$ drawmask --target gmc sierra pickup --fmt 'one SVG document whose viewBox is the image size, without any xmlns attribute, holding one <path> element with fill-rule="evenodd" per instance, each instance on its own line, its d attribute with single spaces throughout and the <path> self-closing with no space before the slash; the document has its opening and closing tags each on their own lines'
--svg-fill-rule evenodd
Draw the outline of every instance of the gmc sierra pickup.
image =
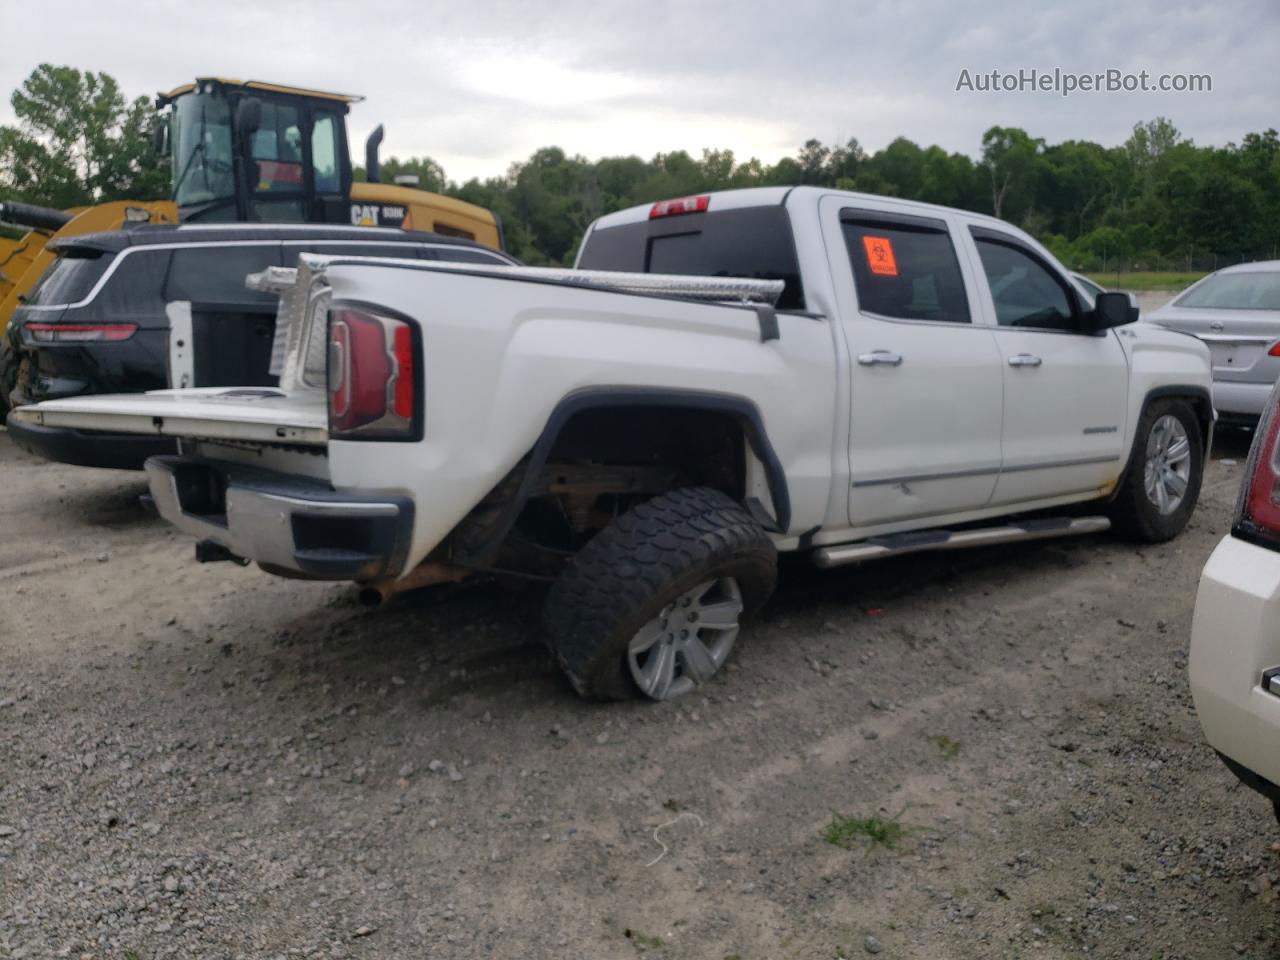
<svg viewBox="0 0 1280 960">
<path fill-rule="evenodd" d="M 548 578 L 547 640 L 576 689 L 586 697 L 670 699 L 710 680 L 727 659 L 745 616 L 765 602 L 774 586 L 779 551 L 803 551 L 823 568 L 897 554 L 1084 533 L 1110 528 L 1153 543 L 1179 534 L 1195 506 L 1214 421 L 1208 349 L 1196 339 L 1141 323 L 1128 295 L 1104 292 L 1091 300 L 1042 246 L 1008 223 L 961 211 L 873 196 L 804 187 L 733 191 L 667 201 L 603 216 L 588 229 L 575 270 L 305 255 L 287 293 L 288 345 L 281 387 L 174 391 L 51 401 L 14 411 L 22 424 L 176 436 L 180 454 L 147 461 L 152 493 L 163 516 L 198 539 L 199 558 L 252 560 L 274 574 L 361 582 L 371 595 L 485 571 Z"/>
</svg>

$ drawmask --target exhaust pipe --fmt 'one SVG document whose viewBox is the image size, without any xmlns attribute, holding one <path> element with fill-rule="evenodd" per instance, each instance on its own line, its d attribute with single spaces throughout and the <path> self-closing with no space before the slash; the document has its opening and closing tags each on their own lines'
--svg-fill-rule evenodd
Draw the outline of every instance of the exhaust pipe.
<svg viewBox="0 0 1280 960">
<path fill-rule="evenodd" d="M 473 571 L 468 569 L 437 562 L 428 562 L 420 565 L 402 578 L 386 578 L 362 584 L 358 596 L 359 602 L 364 606 L 371 607 L 378 606 L 388 601 L 392 597 L 401 593 L 437 584 L 458 581 L 470 575 Z"/>
<path fill-rule="evenodd" d="M 47 230 L 55 232 L 63 227 L 73 219 L 73 215 L 56 209 L 15 202 L 0 203 L 0 222 L 34 229 Z"/>
<path fill-rule="evenodd" d="M 370 183 L 376 183 L 380 182 L 379 148 L 384 136 L 384 130 L 383 125 L 379 124 L 366 140 L 366 180 Z"/>
</svg>

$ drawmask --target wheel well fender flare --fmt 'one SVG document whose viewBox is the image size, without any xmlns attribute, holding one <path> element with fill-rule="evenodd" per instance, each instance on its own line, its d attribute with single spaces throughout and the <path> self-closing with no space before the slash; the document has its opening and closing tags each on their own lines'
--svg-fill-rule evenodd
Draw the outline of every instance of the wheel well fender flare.
<svg viewBox="0 0 1280 960">
<path fill-rule="evenodd" d="M 1111 498 L 1118 495 L 1125 479 L 1133 468 L 1139 455 L 1138 448 L 1137 424 L 1153 401 L 1171 397 L 1191 400 L 1201 427 L 1203 453 L 1206 459 L 1211 447 L 1215 416 L 1210 389 L 1201 386 L 1200 385 L 1166 385 L 1153 388 L 1147 391 L 1138 410 L 1134 428 L 1135 432 L 1127 458 L 1121 481 L 1117 483 Z"/>
<path fill-rule="evenodd" d="M 785 533 L 790 524 L 791 508 L 785 472 L 778 456 L 769 439 L 758 407 L 746 397 L 701 391 L 674 389 L 618 387 L 594 387 L 576 391 L 563 397 L 552 410 L 543 429 L 531 450 L 516 492 L 505 505 L 486 542 L 472 552 L 480 554 L 497 547 L 511 529 L 530 496 L 537 478 L 564 427 L 575 415 L 587 410 L 614 407 L 652 407 L 681 408 L 724 413 L 733 417 L 741 427 L 752 452 L 763 465 L 769 485 L 775 518 L 779 529 Z"/>
</svg>

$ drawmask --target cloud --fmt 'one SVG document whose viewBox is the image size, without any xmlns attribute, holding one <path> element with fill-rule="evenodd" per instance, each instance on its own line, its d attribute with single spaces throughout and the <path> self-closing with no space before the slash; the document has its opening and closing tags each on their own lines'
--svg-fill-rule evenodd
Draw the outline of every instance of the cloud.
<svg viewBox="0 0 1280 960">
<path fill-rule="evenodd" d="M 986 127 L 1016 125 L 1052 142 L 1080 138 L 1118 144 L 1138 121 L 1165 114 L 1199 143 L 1224 143 L 1274 124 L 1280 81 L 1273 65 L 1280 42 L 1280 11 L 1271 0 L 1246 0 L 1230 10 L 1177 0 L 1096 0 L 1044 10 L 1011 0 L 991 0 L 980 8 L 921 0 L 765 3 L 760 0 L 629 3 L 590 0 L 450 3 L 372 0 L 362 3 L 227 0 L 215 5 L 65 1 L 55 5 L 0 4 L 0 35 L 15 39 L 0 65 L 0 88 L 11 90 L 42 60 L 111 72 L 131 94 L 155 92 L 200 75 L 230 75 L 361 93 L 369 99 L 354 107 L 349 124 L 356 144 L 380 121 L 387 126 L 385 153 L 434 156 L 454 179 L 498 174 L 539 147 L 552 144 L 588 156 L 721 147 L 772 162 L 813 136 L 831 142 L 856 137 L 870 150 L 899 136 L 974 155 Z M 1033 68 L 1084 73 L 1105 70 L 1212 74 L 1212 94 L 1128 94 L 956 93 L 959 72 Z M 13 119 L 3 105 L 0 123 Z"/>
</svg>

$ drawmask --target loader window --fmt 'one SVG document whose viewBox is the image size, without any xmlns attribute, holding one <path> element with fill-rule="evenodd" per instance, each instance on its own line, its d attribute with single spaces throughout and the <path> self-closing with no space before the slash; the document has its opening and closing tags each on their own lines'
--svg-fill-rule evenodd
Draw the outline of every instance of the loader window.
<svg viewBox="0 0 1280 960">
<path fill-rule="evenodd" d="M 267 101 L 262 104 L 261 126 L 253 133 L 251 150 L 258 169 L 256 189 L 258 193 L 285 192 L 298 192 L 304 189 L 303 144 L 297 107 Z"/>
<path fill-rule="evenodd" d="M 224 98 L 215 94 L 193 93 L 178 98 L 174 104 L 172 157 L 174 182 L 173 199 L 181 207 L 227 200 L 235 196 L 235 188 L 230 107 Z"/>
<path fill-rule="evenodd" d="M 326 112 L 316 112 L 311 137 L 313 171 L 316 192 L 320 194 L 335 194 L 341 192 L 338 157 L 338 131 L 337 121 L 334 115 Z"/>
</svg>

